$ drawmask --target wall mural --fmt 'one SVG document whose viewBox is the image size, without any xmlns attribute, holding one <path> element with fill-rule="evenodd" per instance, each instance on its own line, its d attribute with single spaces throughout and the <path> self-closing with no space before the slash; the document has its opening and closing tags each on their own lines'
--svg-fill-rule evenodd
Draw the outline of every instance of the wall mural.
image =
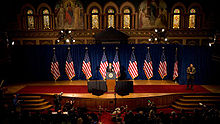
<svg viewBox="0 0 220 124">
<path fill-rule="evenodd" d="M 139 27 L 140 29 L 144 29 L 158 27 L 163 27 L 167 26 L 167 7 L 166 3 L 162 0 L 145 0 L 140 4 L 139 9 Z"/>
<path fill-rule="evenodd" d="M 56 4 L 55 9 L 55 19 L 56 29 L 83 29 L 83 7 L 79 0 L 61 0 Z"/>
</svg>

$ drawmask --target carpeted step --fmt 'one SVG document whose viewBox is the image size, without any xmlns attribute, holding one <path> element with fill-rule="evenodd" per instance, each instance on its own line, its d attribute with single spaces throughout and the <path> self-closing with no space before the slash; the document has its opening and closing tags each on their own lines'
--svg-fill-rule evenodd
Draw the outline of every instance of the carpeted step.
<svg viewBox="0 0 220 124">
<path fill-rule="evenodd" d="M 40 96 L 30 96 L 26 95 L 28 96 L 21 95 L 23 96 L 18 96 L 19 99 L 40 99 L 42 97 Z"/>
<path fill-rule="evenodd" d="M 175 109 L 179 110 L 183 110 L 192 111 L 196 109 L 202 109 L 199 107 L 186 107 L 175 105 L 174 104 L 170 106 L 173 107 Z"/>
<path fill-rule="evenodd" d="M 52 108 L 54 106 L 52 105 L 43 105 L 45 106 L 35 107 L 30 107 L 24 108 L 21 110 L 30 111 L 39 111 Z"/>
<path fill-rule="evenodd" d="M 186 107 L 199 107 L 200 106 L 199 103 L 188 103 L 177 101 L 175 102 L 174 103 L 174 104 L 179 106 Z M 211 106 L 215 104 L 212 103 L 207 103 L 205 104 Z"/>
<path fill-rule="evenodd" d="M 220 99 L 186 99 L 182 98 L 180 99 L 179 100 L 179 101 L 184 102 L 220 102 Z"/>
<path fill-rule="evenodd" d="M 29 100 L 23 100 L 24 103 L 37 103 L 44 102 L 46 100 L 44 99 L 29 99 L 31 100 L 27 99 Z"/>
<path fill-rule="evenodd" d="M 197 99 L 195 98 L 204 99 L 220 99 L 220 96 L 214 96 L 210 95 L 212 96 L 206 95 L 184 95 L 183 98 L 192 99 Z"/>
<path fill-rule="evenodd" d="M 31 103 L 25 104 L 21 104 L 23 108 L 24 107 L 36 107 L 44 105 L 46 105 L 50 102 L 44 101 L 46 102 L 36 103 Z"/>
</svg>

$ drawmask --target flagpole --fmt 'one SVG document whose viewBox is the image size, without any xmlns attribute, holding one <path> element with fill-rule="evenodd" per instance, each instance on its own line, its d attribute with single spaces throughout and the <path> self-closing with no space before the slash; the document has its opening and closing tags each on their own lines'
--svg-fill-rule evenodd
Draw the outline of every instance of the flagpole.
<svg viewBox="0 0 220 124">
<path fill-rule="evenodd" d="M 55 54 L 55 47 L 53 47 L 53 55 L 54 53 L 53 57 Z M 55 81 L 56 83 L 56 79 L 54 79 Z"/>
<path fill-rule="evenodd" d="M 86 45 L 85 50 L 86 53 L 88 49 L 88 48 Z M 88 80 L 86 75 L 87 82 L 89 82 L 89 78 Z"/>
</svg>

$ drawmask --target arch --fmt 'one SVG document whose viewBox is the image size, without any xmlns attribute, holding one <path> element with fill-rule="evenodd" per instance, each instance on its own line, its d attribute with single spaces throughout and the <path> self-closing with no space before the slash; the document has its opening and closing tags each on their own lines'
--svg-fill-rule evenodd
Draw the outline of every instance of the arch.
<svg viewBox="0 0 220 124">
<path fill-rule="evenodd" d="M 131 2 L 127 1 L 123 3 L 120 7 L 120 13 L 123 13 L 123 9 L 126 7 L 130 8 L 132 12 L 130 13 L 135 14 L 135 8 L 133 4 Z"/>
<path fill-rule="evenodd" d="M 113 7 L 114 8 L 116 12 L 114 13 L 118 14 L 119 10 L 118 11 L 118 7 L 114 2 L 110 1 L 111 2 L 106 3 L 104 7 L 103 12 L 105 14 L 108 7 Z"/>
<path fill-rule="evenodd" d="M 180 2 L 178 2 L 174 4 L 171 10 L 171 14 L 172 13 L 175 11 L 173 10 L 177 8 L 180 9 L 181 13 L 181 14 L 185 14 L 186 12 L 186 8 L 184 4 Z"/>
<path fill-rule="evenodd" d="M 96 2 L 91 2 L 88 6 L 86 10 L 86 13 L 89 15 L 91 11 L 92 8 L 95 7 L 99 9 L 99 13 L 102 14 L 102 8 L 100 4 Z"/>
<path fill-rule="evenodd" d="M 171 20 L 171 25 L 172 29 L 177 29 L 184 28 L 184 22 L 185 24 L 184 19 L 185 17 L 184 16 L 186 13 L 186 8 L 184 4 L 180 2 L 178 2 L 174 4 L 171 10 L 171 18 L 170 22 Z M 176 12 L 175 10 L 179 10 L 181 12 Z"/>
<path fill-rule="evenodd" d="M 100 16 L 99 18 L 100 11 L 99 13 L 98 7 L 97 9 L 96 7 L 92 9 L 91 12 L 91 28 L 94 29 L 99 29 L 100 21 L 99 22 Z"/>
<path fill-rule="evenodd" d="M 175 40 L 174 40 L 169 43 L 174 44 L 182 45 L 180 44 L 182 44 L 181 41 Z"/>
<path fill-rule="evenodd" d="M 199 14 L 203 13 L 203 11 L 201 5 L 198 3 L 193 3 L 189 5 L 187 12 L 190 13 L 190 11 L 193 7 L 194 8 L 196 9 L 196 13 Z"/>
<path fill-rule="evenodd" d="M 29 8 L 33 10 L 33 14 L 35 14 L 36 10 L 35 12 L 35 8 L 30 4 L 28 3 L 24 5 L 21 7 L 21 12 L 19 12 L 23 15 L 26 15 L 26 9 Z"/>
<path fill-rule="evenodd" d="M 42 9 L 41 11 L 42 8 L 47 8 L 48 9 L 50 14 L 52 14 L 52 11 L 50 6 L 46 3 L 42 3 L 38 6 L 37 11 L 38 14 L 43 14 L 41 13 Z"/>
</svg>

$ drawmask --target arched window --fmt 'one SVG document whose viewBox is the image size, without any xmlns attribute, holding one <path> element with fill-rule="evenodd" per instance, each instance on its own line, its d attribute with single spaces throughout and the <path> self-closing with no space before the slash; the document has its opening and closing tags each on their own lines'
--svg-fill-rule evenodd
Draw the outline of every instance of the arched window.
<svg viewBox="0 0 220 124">
<path fill-rule="evenodd" d="M 192 8 L 193 9 L 190 9 L 189 22 L 189 27 L 187 28 L 195 28 L 196 23 L 195 25 L 196 21 L 196 10 Z"/>
<path fill-rule="evenodd" d="M 115 11 L 112 9 L 108 9 L 108 17 L 107 15 L 108 19 L 108 28 L 113 27 L 114 29 L 115 25 L 115 21 L 114 23 L 115 19 Z"/>
<path fill-rule="evenodd" d="M 50 19 L 49 14 L 50 14 L 48 9 L 44 9 L 42 12 L 43 16 L 43 25 L 44 29 L 50 29 Z"/>
<path fill-rule="evenodd" d="M 28 30 L 34 29 L 34 21 L 33 10 L 29 9 L 28 9 L 26 13 L 27 15 L 27 26 Z"/>
<path fill-rule="evenodd" d="M 174 10 L 173 14 L 174 12 L 173 19 L 173 27 L 174 29 L 179 28 L 180 28 L 180 9 L 174 9 Z"/>
<path fill-rule="evenodd" d="M 131 13 L 130 9 L 124 9 L 123 14 L 124 14 L 123 17 L 123 28 L 126 29 L 130 29 L 130 27 L 131 23 L 130 25 L 131 19 Z"/>
<path fill-rule="evenodd" d="M 99 29 L 99 13 L 98 9 L 94 8 L 93 10 L 92 8 L 91 17 L 92 25 L 92 29 Z"/>
</svg>

